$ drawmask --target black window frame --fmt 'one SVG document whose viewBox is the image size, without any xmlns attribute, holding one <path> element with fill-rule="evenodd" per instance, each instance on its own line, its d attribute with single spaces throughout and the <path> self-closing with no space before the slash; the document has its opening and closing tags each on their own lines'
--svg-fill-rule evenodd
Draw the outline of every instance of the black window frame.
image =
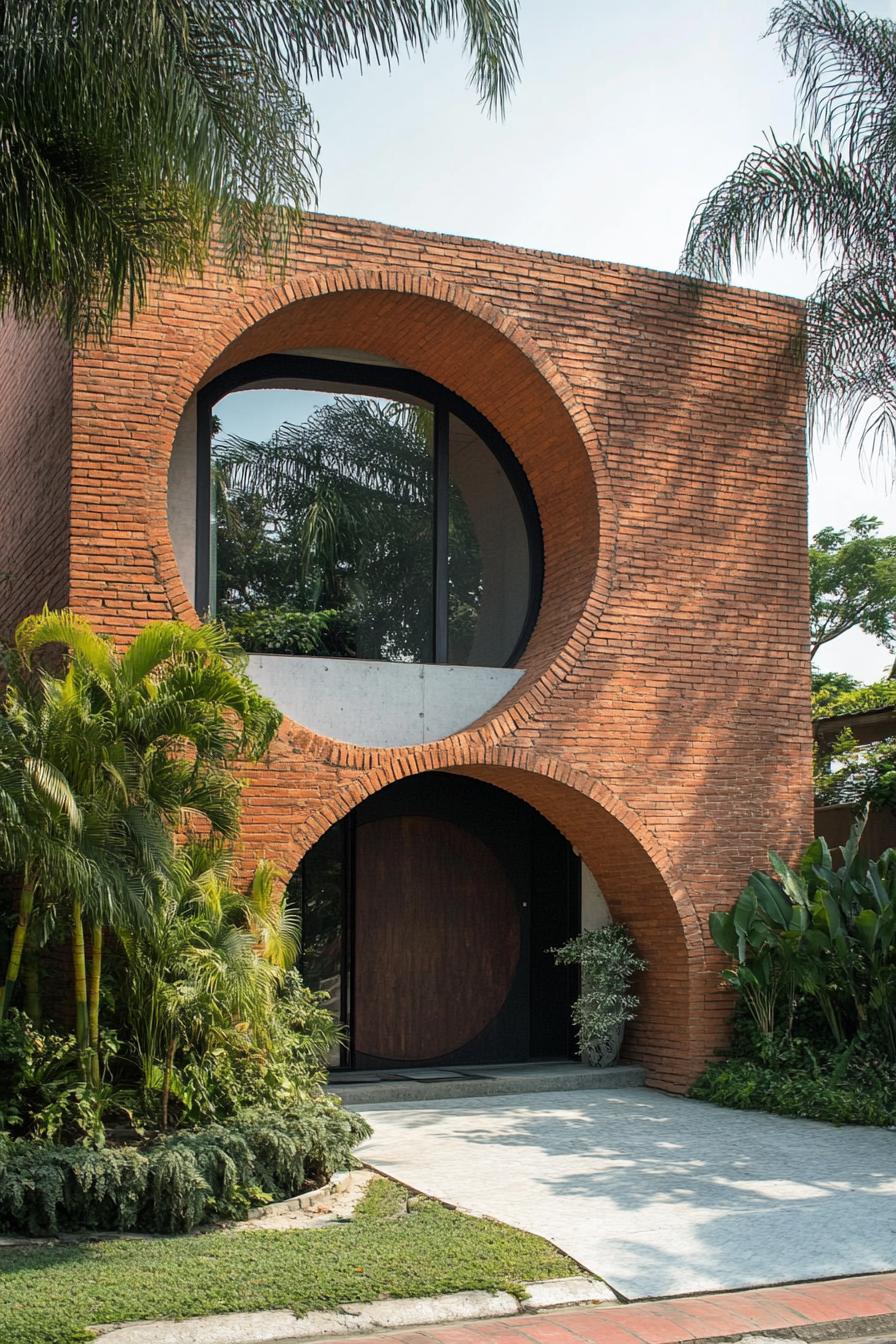
<svg viewBox="0 0 896 1344">
<path fill-rule="evenodd" d="M 432 405 L 434 411 L 433 468 L 433 619 L 432 664 L 448 664 L 448 565 L 450 468 L 449 457 L 449 424 L 451 414 L 467 424 L 493 454 L 514 492 L 526 532 L 529 561 L 529 577 L 526 613 L 517 641 L 503 666 L 515 666 L 529 641 L 540 611 L 544 567 L 543 536 L 535 499 L 523 469 L 502 435 L 474 406 L 429 376 L 401 367 L 301 355 L 272 354 L 233 366 L 200 389 L 197 395 L 197 439 L 195 607 L 200 614 L 208 613 L 210 585 L 212 413 L 216 404 L 228 394 L 261 382 L 285 379 L 366 387 L 374 391 L 405 393 Z"/>
</svg>

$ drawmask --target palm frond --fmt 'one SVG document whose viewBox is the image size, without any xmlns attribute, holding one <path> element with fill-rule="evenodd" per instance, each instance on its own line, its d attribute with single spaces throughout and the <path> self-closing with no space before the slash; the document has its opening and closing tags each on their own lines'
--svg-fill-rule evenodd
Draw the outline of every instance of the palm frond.
<svg viewBox="0 0 896 1344">
<path fill-rule="evenodd" d="M 81 829 L 83 818 L 77 799 L 68 781 L 59 769 L 50 760 L 26 756 L 22 762 L 22 769 L 35 791 L 48 803 L 66 817 L 71 830 L 76 833 Z"/>
<path fill-rule="evenodd" d="M 808 301 L 805 353 L 809 393 L 810 426 L 840 421 L 861 447 L 896 453 L 896 355 L 894 294 L 896 290 L 896 22 L 850 10 L 841 0 L 788 0 L 772 12 L 770 32 L 776 34 L 789 73 L 796 78 L 798 143 L 781 144 L 771 138 L 766 146 L 756 149 L 696 208 L 679 265 L 688 274 L 727 282 L 736 268 L 753 266 L 763 248 L 794 251 L 824 268 L 818 287 Z"/>
<path fill-rule="evenodd" d="M 255 939 L 260 955 L 274 966 L 286 971 L 293 965 L 298 954 L 300 930 L 300 922 L 297 913 L 289 908 L 276 888 L 276 869 L 270 860 L 260 860 L 256 867 L 246 900 L 245 909 L 249 930 Z"/>
<path fill-rule="evenodd" d="M 140 0 L 124 5 L 101 0 L 33 0 L 5 8 L 0 53 L 0 303 L 28 321 L 54 317 L 70 337 L 104 336 L 123 307 L 132 312 L 145 301 L 150 277 L 200 271 L 216 234 L 227 262 L 238 271 L 249 256 L 282 257 L 300 225 L 301 212 L 316 201 L 319 176 L 317 126 L 301 85 L 320 74 L 424 51 L 438 36 L 462 32 L 472 63 L 471 80 L 489 110 L 502 108 L 518 74 L 519 46 L 515 0 L 358 0 L 350 5 L 292 0 Z"/>
<path fill-rule="evenodd" d="M 111 676 L 114 656 L 111 643 L 97 634 L 85 618 L 70 610 L 52 611 L 45 606 L 40 614 L 27 617 L 20 623 L 15 632 L 15 647 L 25 663 L 30 662 L 37 650 L 54 645 L 60 645 L 79 657 L 99 677 L 106 680 Z"/>
<path fill-rule="evenodd" d="M 485 107 L 502 112 L 518 76 L 521 57 L 518 30 L 518 8 L 516 0 L 400 0 L 357 0 L 349 5 L 299 3 L 293 6 L 294 21 L 280 33 L 302 77 L 318 79 L 325 74 L 338 74 L 351 65 L 363 67 L 373 63 L 395 64 L 405 51 L 425 52 L 436 38 L 462 30 L 466 50 L 472 58 L 471 81 Z"/>
<path fill-rule="evenodd" d="M 896 57 L 890 21 L 850 9 L 840 0 L 793 0 L 771 12 L 769 33 L 777 35 L 779 48 L 789 74 L 796 79 L 798 127 L 811 138 L 821 136 L 829 147 L 845 144 L 851 157 L 862 152 L 864 148 L 878 149 L 882 134 L 892 136 L 896 98 Z"/>
<path fill-rule="evenodd" d="M 792 248 L 807 259 L 823 261 L 826 255 L 864 246 L 869 235 L 881 227 L 893 229 L 895 198 L 891 187 L 862 166 L 858 167 L 843 157 L 826 155 L 820 145 L 781 144 L 771 137 L 767 146 L 756 148 L 698 207 L 693 217 L 679 267 L 684 273 L 729 282 L 734 269 L 753 266 L 766 244 L 779 252 Z"/>
</svg>

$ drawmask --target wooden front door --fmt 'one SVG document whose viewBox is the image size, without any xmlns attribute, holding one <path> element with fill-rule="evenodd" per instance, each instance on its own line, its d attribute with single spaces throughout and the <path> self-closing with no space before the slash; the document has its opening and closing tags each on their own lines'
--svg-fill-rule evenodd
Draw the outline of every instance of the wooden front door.
<svg viewBox="0 0 896 1344">
<path fill-rule="evenodd" d="M 355 1067 L 434 1063 L 490 1062 L 527 1058 L 529 1049 L 528 894 L 530 868 L 526 828 L 519 825 L 520 804 L 510 796 L 473 781 L 447 775 L 427 777 L 392 786 L 358 811 L 355 834 L 351 1036 Z"/>
</svg>

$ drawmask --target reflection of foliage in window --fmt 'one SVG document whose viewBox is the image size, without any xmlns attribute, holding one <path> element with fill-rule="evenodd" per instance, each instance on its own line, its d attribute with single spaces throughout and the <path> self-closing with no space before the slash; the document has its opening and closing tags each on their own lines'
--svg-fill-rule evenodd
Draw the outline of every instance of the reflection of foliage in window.
<svg viewBox="0 0 896 1344">
<path fill-rule="evenodd" d="M 307 634 L 309 613 L 335 613 L 321 630 L 321 646 L 308 651 L 352 653 L 362 657 L 425 661 L 431 657 L 433 542 L 432 521 L 432 413 L 429 408 L 343 393 L 320 405 L 301 425 L 283 424 L 266 443 L 231 436 L 216 440 L 213 449 L 217 518 L 217 615 L 230 625 L 262 610 L 268 619 L 279 617 L 278 636 L 284 649 L 283 617 L 290 617 L 299 641 Z M 453 607 L 476 606 L 480 587 L 478 547 L 466 508 L 458 497 L 451 509 L 455 543 L 465 562 L 453 576 Z"/>
<path fill-rule="evenodd" d="M 301 924 L 300 943 L 300 967 L 303 980 L 310 988 L 327 990 L 332 994 L 337 987 L 341 976 L 342 956 L 344 891 L 344 857 L 345 835 L 343 824 L 337 822 L 309 851 L 289 882 L 286 892 L 286 901 L 300 913 Z"/>
</svg>

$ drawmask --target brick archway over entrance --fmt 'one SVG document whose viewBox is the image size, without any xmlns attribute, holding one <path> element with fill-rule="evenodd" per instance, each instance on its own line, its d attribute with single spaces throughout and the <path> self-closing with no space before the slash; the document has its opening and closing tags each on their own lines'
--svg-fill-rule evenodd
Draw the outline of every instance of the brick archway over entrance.
<svg viewBox="0 0 896 1344">
<path fill-rule="evenodd" d="M 390 783 L 436 769 L 482 781 L 517 796 L 544 816 L 573 846 L 598 881 L 613 918 L 628 925 L 648 966 L 635 987 L 642 1001 L 639 1015 L 626 1034 L 625 1055 L 645 1065 L 649 1082 L 675 1091 L 686 1087 L 706 1058 L 724 1039 L 730 1006 L 719 984 L 720 959 L 705 937 L 695 904 L 676 872 L 670 857 L 642 821 L 603 784 L 548 757 L 499 748 L 481 749 L 446 744 L 406 754 L 389 769 L 360 770 L 321 809 L 281 839 L 273 856 L 287 876 L 302 856 L 333 824 Z M 254 788 L 248 795 L 244 827 L 246 837 L 271 833 L 263 799 Z M 713 1009 L 708 1015 L 694 1009 L 695 1004 Z"/>
</svg>

